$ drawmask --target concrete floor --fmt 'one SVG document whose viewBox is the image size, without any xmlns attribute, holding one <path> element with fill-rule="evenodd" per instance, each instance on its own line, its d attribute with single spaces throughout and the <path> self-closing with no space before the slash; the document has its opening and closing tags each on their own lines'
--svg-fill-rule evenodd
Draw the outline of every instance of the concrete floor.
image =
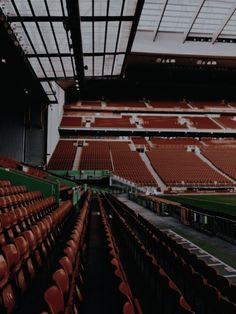
<svg viewBox="0 0 236 314">
<path fill-rule="evenodd" d="M 196 230 L 191 227 L 183 225 L 176 219 L 172 217 L 162 217 L 158 216 L 154 213 L 147 209 L 129 200 L 128 199 L 126 193 L 117 197 L 128 206 L 138 213 L 151 222 L 159 228 L 165 230 L 178 241 L 188 248 L 192 250 L 202 258 L 210 265 L 213 266 L 221 275 L 229 277 L 236 285 L 236 246 L 225 241 L 217 237 L 211 236 L 200 232 Z"/>
</svg>

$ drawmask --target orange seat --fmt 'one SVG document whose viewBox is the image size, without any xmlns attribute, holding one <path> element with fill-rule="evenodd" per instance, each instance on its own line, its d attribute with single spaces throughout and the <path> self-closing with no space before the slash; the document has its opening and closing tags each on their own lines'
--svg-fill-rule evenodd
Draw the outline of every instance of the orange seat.
<svg viewBox="0 0 236 314">
<path fill-rule="evenodd" d="M 44 299 L 46 302 L 49 308 L 50 312 L 50 314 L 64 314 L 64 300 L 63 295 L 60 289 L 56 286 L 51 286 L 44 294 Z"/>
<path fill-rule="evenodd" d="M 57 285 L 58 287 L 61 291 L 64 297 L 66 296 L 69 290 L 69 281 L 68 274 L 62 268 L 60 269 L 59 269 L 55 272 L 54 273 L 52 277 L 53 277 L 53 279 Z"/>
</svg>

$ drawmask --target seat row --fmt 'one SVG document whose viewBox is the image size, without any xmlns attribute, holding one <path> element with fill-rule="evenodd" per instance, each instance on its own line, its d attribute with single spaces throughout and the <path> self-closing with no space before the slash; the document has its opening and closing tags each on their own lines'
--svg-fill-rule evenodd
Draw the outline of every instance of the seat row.
<svg viewBox="0 0 236 314">
<path fill-rule="evenodd" d="M 1 247 L 0 264 L 0 282 L 1 304 L 0 302 L 1 313 L 12 313 L 16 308 L 20 307 L 24 293 L 30 289 L 30 285 L 40 269 L 47 260 L 61 232 L 64 222 L 72 207 L 71 201 L 66 201 L 51 213 L 46 215 L 33 224 L 17 236 L 11 239 L 11 243 L 7 243 Z"/>
<path fill-rule="evenodd" d="M 4 187 L 0 187 L 0 197 L 9 195 L 14 194 L 23 193 L 27 192 L 27 190 L 26 186 L 6 186 Z"/>
<path fill-rule="evenodd" d="M 111 263 L 114 267 L 114 277 L 116 277 L 117 287 L 121 295 L 122 310 L 121 308 L 122 313 L 127 314 L 141 314 L 142 312 L 138 300 L 134 298 L 132 293 L 125 273 L 119 256 L 119 252 L 115 242 L 107 216 L 103 206 L 102 201 L 98 194 L 98 201 L 103 224 L 105 231 L 107 244 L 110 250 L 109 252 Z"/>
<path fill-rule="evenodd" d="M 52 196 L 41 200 L 36 203 L 25 206 L 15 208 L 8 212 L 0 214 L 0 245 L 4 245 L 4 244 L 8 243 L 16 236 L 30 228 L 32 225 L 36 223 L 49 214 L 57 207 L 55 197 Z"/>
<path fill-rule="evenodd" d="M 229 184 L 227 185 L 232 185 L 232 182 L 216 171 L 198 157 L 195 153 L 184 150 L 168 149 L 154 149 L 146 153 L 147 155 L 152 165 L 152 166 L 162 179 L 165 182 L 170 185 L 174 182 L 179 182 L 177 183 L 188 185 L 188 184 L 207 185 L 210 183 L 214 186 L 217 185 L 219 186 Z"/>
<path fill-rule="evenodd" d="M 72 170 L 73 165 L 77 149 L 77 142 L 76 142 L 72 140 L 60 140 L 57 145 L 50 160 L 48 165 L 48 169 L 53 170 Z"/>
<path fill-rule="evenodd" d="M 52 275 L 52 280 L 53 284 L 44 292 L 45 310 L 40 314 L 46 314 L 50 313 L 57 314 L 64 314 L 79 313 L 80 306 L 82 301 L 82 287 L 84 280 L 84 259 L 83 255 L 85 248 L 85 238 L 87 229 L 88 219 L 89 205 L 93 194 L 89 191 L 73 227 L 60 258 L 58 262 L 58 268 Z"/>
<path fill-rule="evenodd" d="M 207 265 L 203 261 L 186 249 L 181 244 L 177 244 L 175 240 L 170 238 L 170 237 L 153 225 L 140 215 L 137 216 L 134 212 L 125 205 L 116 199 L 112 198 L 123 214 L 126 214 L 126 221 L 128 221 L 134 231 L 138 234 L 145 246 L 151 254 L 153 254 L 159 263 L 177 284 L 189 303 L 196 312 L 201 314 L 210 313 L 228 313 L 226 314 L 236 313 L 235 300 L 235 286 L 225 278 L 221 276 L 211 267 Z M 191 285 L 192 281 L 196 283 L 196 285 Z M 198 285 L 198 290 L 196 291 L 195 286 Z"/>
<path fill-rule="evenodd" d="M 8 180 L 0 180 L 0 187 L 7 187 L 11 186 L 11 182 Z"/>
<path fill-rule="evenodd" d="M 42 199 L 42 192 L 40 191 L 31 191 L 33 192 L 28 192 L 10 195 L 0 197 L 0 212 L 6 212 L 10 210 L 16 206 L 25 205 L 27 205 L 31 203 L 36 202 Z"/>
<path fill-rule="evenodd" d="M 143 222 L 146 226 L 159 240 L 163 242 L 174 252 L 176 256 L 181 258 L 181 262 L 185 265 L 189 265 L 191 267 L 192 273 L 199 273 L 204 278 L 206 282 L 214 287 L 225 297 L 232 303 L 236 304 L 236 288 L 229 279 L 225 277 L 218 274 L 216 270 L 208 265 L 200 258 L 182 245 L 178 243 L 172 238 L 167 234 L 163 232 L 156 227 L 141 216 L 139 216 L 139 220 Z"/>
<path fill-rule="evenodd" d="M 114 220 L 119 223 L 120 227 L 118 236 L 123 238 L 123 245 L 126 246 L 127 252 L 131 255 L 133 262 L 133 268 L 136 268 L 137 277 L 142 277 L 141 286 L 145 285 L 145 289 L 148 289 L 149 297 L 150 298 L 149 302 L 155 310 L 153 313 L 172 314 L 172 313 L 181 314 L 193 313 L 178 288 L 160 265 L 153 255 L 149 253 L 143 242 L 139 238 L 127 221 L 127 216 L 123 217 L 119 212 L 113 202 L 109 198 L 105 197 L 103 199 L 106 208 L 115 219 Z"/>
</svg>

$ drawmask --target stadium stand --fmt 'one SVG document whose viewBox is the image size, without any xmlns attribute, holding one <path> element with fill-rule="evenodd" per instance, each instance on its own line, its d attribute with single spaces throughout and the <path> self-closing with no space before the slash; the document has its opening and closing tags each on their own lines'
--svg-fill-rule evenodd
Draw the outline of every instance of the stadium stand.
<svg viewBox="0 0 236 314">
<path fill-rule="evenodd" d="M 187 103 L 183 102 L 173 101 L 152 101 L 149 103 L 152 107 L 156 108 L 167 109 L 189 109 L 192 107 L 189 107 Z"/>
<path fill-rule="evenodd" d="M 144 283 L 149 289 L 150 294 L 156 295 L 155 287 L 159 292 L 156 298 L 159 298 L 159 307 L 163 313 L 172 313 L 176 311 L 180 313 L 222 313 L 227 308 L 230 314 L 235 312 L 235 297 L 233 296 L 235 287 L 231 282 L 218 274 L 213 268 L 208 266 L 192 252 L 184 248 L 182 244 L 177 243 L 164 232 L 156 227 L 141 216 L 137 216 L 131 209 L 111 195 L 105 195 L 103 198 L 105 207 L 108 212 L 116 216 L 115 224 L 119 226 L 119 231 L 123 239 L 123 245 L 127 247 L 129 253 L 136 262 L 137 272 L 141 271 L 140 275 L 145 278 Z M 125 215 L 126 220 L 122 219 Z"/>
<path fill-rule="evenodd" d="M 202 161 L 195 153 L 187 151 L 183 149 L 174 149 L 173 147 L 168 149 L 160 146 L 159 149 L 154 150 L 147 152 L 147 156 L 148 156 L 154 168 L 160 176 L 167 184 L 179 186 L 183 185 L 198 186 L 217 186 L 226 185 L 230 182 L 224 177 L 215 171 Z"/>
<path fill-rule="evenodd" d="M 12 313 L 16 306 L 19 306 L 19 299 L 30 287 L 31 282 L 38 274 L 39 269 L 43 266 L 61 233 L 61 229 L 66 217 L 72 209 L 72 205 L 71 201 L 66 201 L 62 202 L 58 205 L 54 197 L 43 198 L 41 191 L 26 192 L 26 186 L 14 186 L 8 181 L 1 185 L 7 185 L 7 188 L 2 188 L 0 210 L 1 208 L 0 220 L 1 218 L 1 253 L 0 257 L 1 261 L 1 304 L 2 310 L 6 310 L 7 313 Z"/>
<path fill-rule="evenodd" d="M 78 128 L 82 126 L 82 121 L 81 117 L 76 117 L 70 116 L 72 117 L 66 116 L 65 115 L 62 119 L 60 127 L 73 127 Z"/>
<path fill-rule="evenodd" d="M 130 117 L 128 116 L 121 116 L 123 117 L 111 118 L 95 118 L 95 122 L 93 124 L 92 122 L 92 127 L 99 128 L 134 128 L 136 127 L 135 124 L 131 124 Z"/>
<path fill-rule="evenodd" d="M 117 108 L 115 107 L 121 108 L 119 107 L 126 108 L 124 107 L 135 108 L 146 108 L 146 106 L 144 102 L 138 101 L 125 101 L 127 102 L 121 101 L 119 101 L 115 102 L 107 102 L 106 106 L 111 107 Z"/>
<path fill-rule="evenodd" d="M 107 142 L 97 141 L 99 142 L 93 141 L 89 141 L 86 146 L 83 147 L 81 156 L 80 160 L 79 169 L 84 170 L 108 170 L 112 171 L 113 170 L 112 165 L 110 154 L 109 145 Z"/>
<path fill-rule="evenodd" d="M 122 0 L 118 1 L 70 0 L 18 1 L 0 0 L 0 293 L 0 314 L 236 314 L 236 114 L 236 50 L 236 3 L 232 0 L 177 0 Z"/>
<path fill-rule="evenodd" d="M 191 101 L 190 103 L 191 107 L 199 109 L 205 109 L 207 110 L 209 108 L 213 109 L 214 108 L 223 108 L 227 109 L 228 108 L 228 104 L 227 103 L 223 103 L 218 101 Z"/>
<path fill-rule="evenodd" d="M 225 128 L 228 129 L 235 129 L 236 127 L 236 120 L 234 120 L 234 116 L 222 116 L 219 118 L 215 118 L 214 120 L 216 121 Z"/>
<path fill-rule="evenodd" d="M 73 141 L 65 140 L 60 140 L 58 143 L 56 148 L 52 156 L 48 165 L 48 169 L 64 169 L 71 170 L 73 166 L 75 156 L 77 148 L 77 143 Z"/>
<path fill-rule="evenodd" d="M 93 106 L 97 107 L 95 106 L 99 107 L 101 106 L 101 102 L 99 101 L 82 101 L 81 104 L 82 107 L 95 107 Z"/>
<path fill-rule="evenodd" d="M 109 144 L 111 152 L 114 168 L 114 174 L 118 176 L 134 182 L 138 185 L 145 185 L 156 186 L 157 184 L 149 171 L 141 159 L 138 152 L 130 150 L 128 143 L 122 142 L 124 143 L 118 142 L 110 142 Z"/>
<path fill-rule="evenodd" d="M 132 137 L 131 139 L 135 146 L 145 146 L 149 147 L 150 146 L 146 140 L 145 138 L 141 137 Z"/>
<path fill-rule="evenodd" d="M 236 179 L 236 172 L 234 158 L 235 158 L 236 148 L 225 147 L 221 147 L 209 146 L 204 148 L 202 151 L 203 155 L 208 159 L 218 168 L 225 173 L 231 177 L 231 178 Z"/>
<path fill-rule="evenodd" d="M 193 127 L 199 129 L 219 129 L 220 127 L 212 120 L 207 117 L 188 117 L 189 122 L 190 120 L 191 127 Z"/>
<path fill-rule="evenodd" d="M 160 147 L 172 148 L 173 146 L 175 147 L 179 147 L 196 146 L 200 146 L 202 145 L 200 141 L 194 138 L 151 138 L 151 143 L 157 147 L 162 146 Z"/>
<path fill-rule="evenodd" d="M 171 128 L 178 129 L 184 129 L 188 127 L 184 124 L 180 124 L 178 120 L 178 117 L 166 116 L 165 117 L 159 116 L 140 116 L 143 122 L 143 127 L 146 128 L 162 128 L 167 129 Z"/>
</svg>

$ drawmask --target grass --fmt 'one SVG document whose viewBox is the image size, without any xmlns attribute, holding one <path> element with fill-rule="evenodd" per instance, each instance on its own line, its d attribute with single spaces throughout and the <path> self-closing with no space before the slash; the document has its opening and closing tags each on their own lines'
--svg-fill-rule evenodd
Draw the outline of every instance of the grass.
<svg viewBox="0 0 236 314">
<path fill-rule="evenodd" d="M 236 217 L 236 195 L 177 195 L 173 196 L 168 195 L 164 195 L 163 198 L 181 203 L 184 205 L 188 205 L 207 210 L 212 211 L 219 213 L 224 213 Z"/>
</svg>

